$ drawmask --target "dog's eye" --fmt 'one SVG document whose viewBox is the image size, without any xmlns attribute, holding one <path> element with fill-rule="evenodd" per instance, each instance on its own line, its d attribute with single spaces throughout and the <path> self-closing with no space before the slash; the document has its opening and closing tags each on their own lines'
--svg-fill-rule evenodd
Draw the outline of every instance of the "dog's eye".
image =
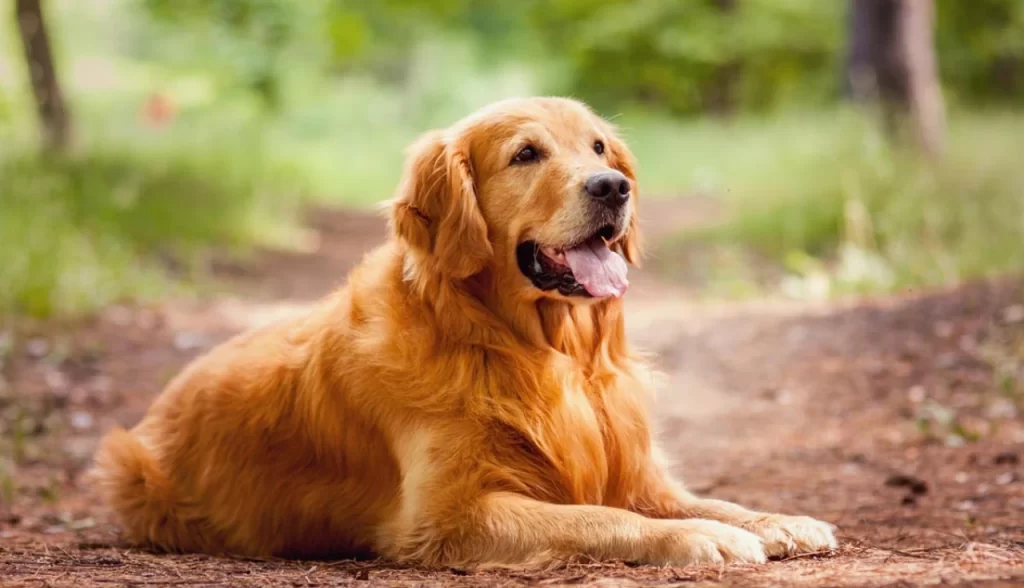
<svg viewBox="0 0 1024 588">
<path fill-rule="evenodd" d="M 539 160 L 540 156 L 536 148 L 532 146 L 527 146 L 520 150 L 512 159 L 512 164 L 520 164 L 533 162 Z"/>
<path fill-rule="evenodd" d="M 603 142 L 599 140 L 594 142 L 593 147 L 594 151 L 599 155 L 604 154 L 605 150 L 605 146 Z"/>
</svg>

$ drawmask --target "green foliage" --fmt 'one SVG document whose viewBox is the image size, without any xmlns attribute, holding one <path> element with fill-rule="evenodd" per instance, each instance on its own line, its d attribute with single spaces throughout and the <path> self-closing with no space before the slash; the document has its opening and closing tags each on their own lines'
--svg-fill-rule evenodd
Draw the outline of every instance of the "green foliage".
<svg viewBox="0 0 1024 588">
<path fill-rule="evenodd" d="M 288 72 L 296 64 L 311 61 L 314 68 L 323 65 L 323 50 L 318 47 L 328 29 L 323 23 L 328 14 L 324 0 L 169 0 L 145 0 L 142 5 L 147 14 L 153 18 L 148 25 L 136 28 L 128 44 L 131 52 L 137 57 L 156 60 L 175 65 L 184 70 L 201 68 L 218 72 L 221 83 L 245 88 L 260 96 L 268 107 L 275 110 L 281 106 L 283 87 L 287 82 Z M 193 50 L 182 51 L 183 46 Z"/>
<path fill-rule="evenodd" d="M 790 102 L 818 102 L 834 94 L 840 78 L 836 66 L 840 53 L 843 25 L 843 3 L 794 0 L 739 0 L 732 9 L 723 9 L 723 2 L 712 0 L 673 2 L 658 0 L 559 0 L 536 9 L 536 21 L 571 59 L 570 88 L 608 108 L 625 101 L 661 105 L 677 112 L 696 112 L 710 108 L 731 110 L 762 109 Z"/>
<path fill-rule="evenodd" d="M 848 2 L 809 0 L 532 0 L 517 3 L 436 0 L 144 0 L 145 13 L 167 26 L 138 36 L 139 48 L 166 45 L 162 58 L 208 67 L 222 65 L 226 79 L 236 78 L 276 106 L 282 86 L 296 66 L 323 74 L 358 71 L 388 82 L 403 82 L 411 76 L 410 59 L 418 44 L 440 35 L 474 40 L 481 61 L 525 61 L 551 82 L 548 91 L 577 95 L 604 109 L 615 110 L 630 104 L 642 104 L 679 113 L 767 110 L 782 106 L 820 105 L 835 101 L 841 88 L 848 21 Z M 953 95 L 971 101 L 1015 99 L 1024 93 L 1024 3 L 1014 0 L 938 0 L 937 47 L 945 83 Z M 181 52 L 181 45 L 203 49 Z"/>
<path fill-rule="evenodd" d="M 942 76 L 947 88 L 956 98 L 971 102 L 986 102 L 1019 103 L 1024 96 L 1024 3 L 1017 0 L 976 0 L 969 2 L 954 0 L 938 0 L 937 42 Z"/>
<path fill-rule="evenodd" d="M 402 83 L 415 73 L 411 71 L 417 47 L 445 33 L 487 41 L 476 46 L 483 54 L 497 51 L 506 38 L 521 38 L 525 27 L 525 15 L 514 22 L 505 17 L 522 14 L 501 3 L 490 7 L 465 0 L 283 0 L 144 0 L 142 14 L 151 21 L 136 31 L 131 47 L 136 56 L 175 64 L 186 69 L 219 69 L 223 80 L 258 93 L 273 110 L 281 107 L 283 89 L 297 71 L 319 75 L 368 73 L 385 82 Z M 199 50 L 180 52 L 182 45 Z"/>
</svg>

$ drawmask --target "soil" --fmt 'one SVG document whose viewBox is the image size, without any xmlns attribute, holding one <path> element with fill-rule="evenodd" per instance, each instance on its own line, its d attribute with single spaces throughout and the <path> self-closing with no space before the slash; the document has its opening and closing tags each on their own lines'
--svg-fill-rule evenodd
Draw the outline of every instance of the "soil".
<svg viewBox="0 0 1024 588">
<path fill-rule="evenodd" d="M 295 312 L 343 281 L 347 271 L 386 231 L 380 219 L 349 212 L 320 210 L 309 219 L 320 243 L 304 254 L 264 250 L 247 261 L 218 263 L 217 274 L 229 293 L 200 300 L 175 300 L 149 306 L 117 305 L 83 321 L 0 324 L 0 586 L 328 586 L 708 585 L 759 586 L 1024 585 L 1024 283 L 1009 279 L 973 283 L 953 289 L 817 305 L 768 300 L 713 305 L 694 301 L 687 289 L 649 270 L 637 272 L 628 299 L 630 336 L 651 352 L 667 378 L 656 409 L 664 444 L 693 490 L 763 510 L 812 515 L 839 526 L 841 548 L 761 565 L 670 568 L 580 563 L 539 573 L 436 571 L 372 561 L 307 562 L 154 554 L 124 544 L 110 516 L 80 479 L 101 434 L 114 424 L 133 425 L 165 383 L 185 362 L 235 332 Z M 668 232 L 705 204 L 676 201 L 647 207 L 653 233 Z"/>
</svg>

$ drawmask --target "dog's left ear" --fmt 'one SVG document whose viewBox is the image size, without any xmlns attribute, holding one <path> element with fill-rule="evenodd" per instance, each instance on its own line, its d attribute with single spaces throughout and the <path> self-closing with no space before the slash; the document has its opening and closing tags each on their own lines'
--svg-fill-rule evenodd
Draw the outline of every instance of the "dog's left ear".
<svg viewBox="0 0 1024 588">
<path fill-rule="evenodd" d="M 635 158 L 624 142 L 615 133 L 615 129 L 609 129 L 607 145 L 608 160 L 611 167 L 624 174 L 629 180 L 632 185 L 631 191 L 632 215 L 626 234 L 620 242 L 621 246 L 621 251 L 627 261 L 633 265 L 639 267 L 641 262 L 643 251 L 643 245 L 639 227 L 638 208 L 638 185 L 636 177 L 636 165 Z"/>
</svg>

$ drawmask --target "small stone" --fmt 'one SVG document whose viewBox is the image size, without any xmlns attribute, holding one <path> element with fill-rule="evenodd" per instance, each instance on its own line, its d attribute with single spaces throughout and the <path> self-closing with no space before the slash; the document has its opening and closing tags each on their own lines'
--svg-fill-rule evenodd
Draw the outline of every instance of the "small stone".
<svg viewBox="0 0 1024 588">
<path fill-rule="evenodd" d="M 44 357 L 49 353 L 51 348 L 49 342 L 41 338 L 33 338 L 26 342 L 25 349 L 30 358 L 38 359 Z"/>
<path fill-rule="evenodd" d="M 987 418 L 992 419 L 1004 419 L 1009 420 L 1017 418 L 1018 414 L 1017 406 L 1009 399 L 1000 397 L 995 399 L 986 407 L 985 412 Z"/>
<path fill-rule="evenodd" d="M 85 518 L 71 521 L 67 526 L 72 530 L 83 530 L 92 528 L 96 526 L 96 523 L 94 519 L 90 517 Z"/>
<path fill-rule="evenodd" d="M 199 333 L 183 331 L 176 334 L 174 338 L 174 347 L 181 351 L 189 351 L 202 349 L 208 345 L 207 339 L 203 334 Z"/>
<path fill-rule="evenodd" d="M 86 412 L 79 411 L 71 414 L 70 421 L 72 428 L 80 431 L 87 430 L 93 427 L 94 421 L 92 415 Z"/>
<path fill-rule="evenodd" d="M 68 385 L 68 377 L 62 372 L 55 369 L 49 369 L 44 372 L 44 381 L 51 390 L 64 390 Z"/>
<path fill-rule="evenodd" d="M 1013 305 L 1003 309 L 1003 320 L 1007 323 L 1017 323 L 1024 322 L 1024 305 Z"/>
<path fill-rule="evenodd" d="M 924 400 L 926 396 L 926 392 L 923 386 L 919 385 L 915 385 L 908 390 L 908 397 L 911 402 L 915 403 L 920 403 Z"/>
<path fill-rule="evenodd" d="M 893 445 L 899 445 L 904 443 L 905 437 L 904 433 L 898 429 L 894 429 L 883 433 L 882 437 L 889 443 Z"/>
<path fill-rule="evenodd" d="M 961 471 L 956 474 L 954 478 L 955 482 L 959 484 L 965 484 L 968 480 L 968 475 L 964 472 Z"/>
<path fill-rule="evenodd" d="M 995 483 L 999 485 L 1008 485 L 1018 480 L 1015 472 L 1004 472 L 995 478 Z"/>
<path fill-rule="evenodd" d="M 966 440 L 960 435 L 952 434 L 945 437 L 945 445 L 952 448 L 957 448 L 962 447 L 966 444 Z"/>
</svg>

